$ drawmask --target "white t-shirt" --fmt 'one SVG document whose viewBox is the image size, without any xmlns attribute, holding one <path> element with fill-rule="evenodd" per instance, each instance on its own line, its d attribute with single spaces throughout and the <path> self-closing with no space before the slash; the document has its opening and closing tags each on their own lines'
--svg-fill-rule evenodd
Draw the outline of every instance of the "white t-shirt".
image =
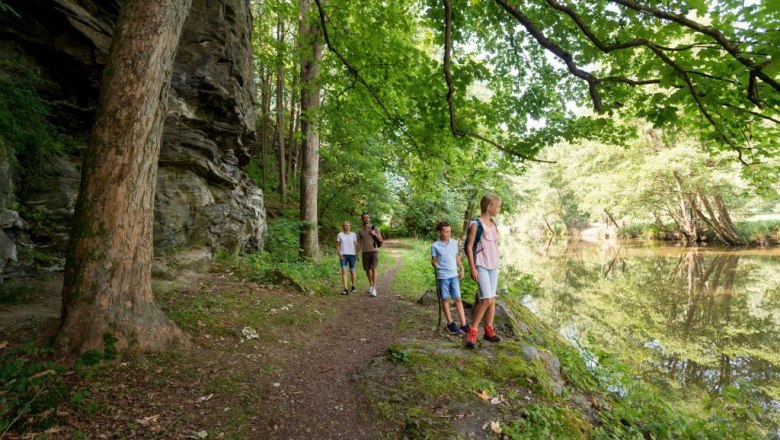
<svg viewBox="0 0 780 440">
<path fill-rule="evenodd" d="M 353 231 L 348 234 L 344 234 L 343 232 L 339 232 L 337 236 L 337 241 L 340 242 L 341 255 L 356 255 L 355 250 L 355 243 L 357 240 L 357 236 Z"/>
</svg>

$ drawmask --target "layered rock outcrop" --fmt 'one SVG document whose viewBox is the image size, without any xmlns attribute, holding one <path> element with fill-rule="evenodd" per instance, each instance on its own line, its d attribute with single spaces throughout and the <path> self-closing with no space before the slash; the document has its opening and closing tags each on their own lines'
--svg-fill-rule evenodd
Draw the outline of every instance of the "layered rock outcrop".
<svg viewBox="0 0 780 440">
<path fill-rule="evenodd" d="M 171 85 L 168 117 L 165 122 L 155 209 L 155 248 L 159 250 L 196 244 L 238 252 L 262 248 L 265 229 L 265 210 L 262 192 L 242 170 L 249 160 L 248 148 L 255 137 L 255 111 L 251 35 L 252 26 L 249 1 L 243 0 L 193 0 L 193 6 L 179 44 Z M 98 101 L 99 79 L 109 50 L 121 0 L 5 0 L 19 14 L 0 13 L 0 58 L 35 72 L 41 79 L 37 91 L 51 109 L 51 121 L 83 144 L 87 141 Z M 78 189 L 79 157 L 60 157 L 48 166 L 45 182 L 32 185 L 17 177 L 14 182 L 11 161 L 0 158 L 0 193 L 4 198 L 46 216 L 62 228 L 49 237 L 60 252 L 64 247 L 68 223 Z M 17 222 L 7 221 L 0 226 L 6 232 L 0 236 L 0 268 L 14 264 L 7 241 L 23 233 L 25 220 L 22 215 Z M 11 219 L 11 203 L 6 202 L 0 217 Z"/>
</svg>

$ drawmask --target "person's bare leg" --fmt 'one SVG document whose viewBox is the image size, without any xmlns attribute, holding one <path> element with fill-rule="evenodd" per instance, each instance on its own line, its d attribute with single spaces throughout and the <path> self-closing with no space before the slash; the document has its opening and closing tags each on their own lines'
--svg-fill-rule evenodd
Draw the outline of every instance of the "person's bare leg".
<svg viewBox="0 0 780 440">
<path fill-rule="evenodd" d="M 460 298 L 454 300 L 456 309 L 457 310 L 460 321 L 459 321 L 461 326 L 466 325 L 465 314 L 463 307 L 462 302 Z"/>
<path fill-rule="evenodd" d="M 342 277 L 343 285 L 344 289 L 347 289 L 347 270 L 348 269 L 344 268 L 342 270 Z M 354 285 L 354 282 L 353 283 Z"/>
<path fill-rule="evenodd" d="M 481 321 L 488 305 L 488 300 L 480 300 L 478 304 L 475 306 L 472 317 L 472 321 L 471 328 L 478 329 L 480 321 Z"/>
<path fill-rule="evenodd" d="M 486 326 L 493 326 L 494 319 L 495 313 L 495 308 L 496 302 L 495 298 L 489 298 L 491 299 L 484 301 L 488 303 L 486 309 L 485 320 Z"/>
<path fill-rule="evenodd" d="M 370 271 L 371 286 L 372 285 L 375 289 L 376 287 L 376 279 L 377 273 L 376 268 L 372 268 Z"/>
<path fill-rule="evenodd" d="M 356 271 L 350 271 L 351 275 L 352 287 L 354 287 L 356 283 Z M 345 287 L 346 289 L 346 284 Z"/>
<path fill-rule="evenodd" d="M 441 306 L 445 316 L 447 320 L 446 322 L 448 325 L 451 321 L 452 323 L 452 318 L 450 309 L 449 304 L 449 300 L 444 298 L 441 302 Z"/>
</svg>

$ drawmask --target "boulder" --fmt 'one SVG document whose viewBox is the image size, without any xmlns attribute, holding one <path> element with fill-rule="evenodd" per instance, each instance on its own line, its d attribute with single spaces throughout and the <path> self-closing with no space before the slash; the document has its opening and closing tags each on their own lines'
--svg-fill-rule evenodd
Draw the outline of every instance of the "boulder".
<svg viewBox="0 0 780 440">
<path fill-rule="evenodd" d="M 418 304 L 426 306 L 437 305 L 438 303 L 438 299 L 434 290 L 430 289 L 424 292 L 423 294 L 417 301 Z"/>
<path fill-rule="evenodd" d="M 545 366 L 546 372 L 550 380 L 549 384 L 552 391 L 555 395 L 560 395 L 565 385 L 561 376 L 560 363 L 559 359 L 552 353 L 544 349 L 539 349 L 529 345 L 520 345 L 523 351 L 522 358 L 531 364 L 536 361 L 540 361 Z"/>
<path fill-rule="evenodd" d="M 173 266 L 180 271 L 189 271 L 199 273 L 205 273 L 210 269 L 213 259 L 213 253 L 209 248 L 203 247 L 194 247 L 177 253 L 173 258 Z"/>
</svg>

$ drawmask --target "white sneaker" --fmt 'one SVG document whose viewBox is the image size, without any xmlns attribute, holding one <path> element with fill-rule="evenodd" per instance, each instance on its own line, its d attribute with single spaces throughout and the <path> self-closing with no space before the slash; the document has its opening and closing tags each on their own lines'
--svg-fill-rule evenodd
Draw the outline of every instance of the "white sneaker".
<svg viewBox="0 0 780 440">
<path fill-rule="evenodd" d="M 377 296 L 377 292 L 375 287 L 373 287 L 371 291 L 371 295 L 372 297 L 376 297 Z"/>
<path fill-rule="evenodd" d="M 373 287 L 369 286 L 367 290 L 367 294 L 371 295 L 373 291 Z"/>
</svg>

